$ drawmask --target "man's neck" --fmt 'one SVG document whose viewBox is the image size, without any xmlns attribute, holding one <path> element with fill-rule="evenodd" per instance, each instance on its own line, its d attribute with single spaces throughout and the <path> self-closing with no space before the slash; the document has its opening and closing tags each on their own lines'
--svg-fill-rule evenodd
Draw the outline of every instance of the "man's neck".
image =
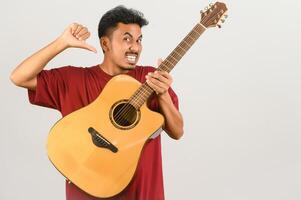
<svg viewBox="0 0 301 200">
<path fill-rule="evenodd" d="M 128 72 L 130 70 L 124 69 L 123 69 L 115 64 L 111 62 L 106 61 L 106 59 L 104 59 L 104 61 L 100 64 L 99 65 L 100 68 L 106 73 L 112 76 L 115 76 L 120 74 L 124 74 Z"/>
</svg>

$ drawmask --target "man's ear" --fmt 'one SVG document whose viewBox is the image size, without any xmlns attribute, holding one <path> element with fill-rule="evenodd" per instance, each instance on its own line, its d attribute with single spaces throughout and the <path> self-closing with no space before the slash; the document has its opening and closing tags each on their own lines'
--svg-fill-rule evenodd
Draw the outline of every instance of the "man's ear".
<svg viewBox="0 0 301 200">
<path fill-rule="evenodd" d="M 101 47 L 103 50 L 105 52 L 109 50 L 109 42 L 110 42 L 108 37 L 105 36 L 100 38 L 100 43 Z"/>
</svg>

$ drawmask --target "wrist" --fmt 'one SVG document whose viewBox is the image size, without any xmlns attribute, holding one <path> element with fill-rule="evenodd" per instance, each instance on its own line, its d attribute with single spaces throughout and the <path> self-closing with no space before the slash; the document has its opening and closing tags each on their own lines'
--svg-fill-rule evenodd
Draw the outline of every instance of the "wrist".
<svg viewBox="0 0 301 200">
<path fill-rule="evenodd" d="M 157 95 L 159 103 L 160 102 L 165 102 L 169 100 L 170 98 L 170 96 L 167 90 L 166 92 L 165 92 L 161 94 L 159 94 Z"/>
<path fill-rule="evenodd" d="M 58 50 L 62 51 L 68 48 L 69 48 L 69 46 L 62 37 L 58 37 L 54 42 L 55 45 Z"/>
</svg>

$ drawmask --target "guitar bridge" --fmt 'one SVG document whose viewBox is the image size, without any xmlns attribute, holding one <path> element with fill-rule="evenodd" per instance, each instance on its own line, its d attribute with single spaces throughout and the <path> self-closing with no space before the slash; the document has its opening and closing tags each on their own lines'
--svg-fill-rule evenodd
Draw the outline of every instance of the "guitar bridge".
<svg viewBox="0 0 301 200">
<path fill-rule="evenodd" d="M 92 127 L 89 127 L 88 130 L 89 133 L 91 134 L 93 143 L 98 147 L 103 148 L 104 148 L 108 149 L 114 153 L 116 153 L 118 150 L 119 149 L 115 146 L 104 137 Z"/>
</svg>

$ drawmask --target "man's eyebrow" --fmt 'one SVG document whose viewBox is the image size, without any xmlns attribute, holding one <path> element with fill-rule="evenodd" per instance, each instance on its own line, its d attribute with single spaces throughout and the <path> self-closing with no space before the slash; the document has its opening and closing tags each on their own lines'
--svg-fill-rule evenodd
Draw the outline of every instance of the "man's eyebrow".
<svg viewBox="0 0 301 200">
<path fill-rule="evenodd" d="M 129 32 L 125 32 L 124 35 L 129 35 L 132 39 L 133 37 Z"/>
<path fill-rule="evenodd" d="M 129 32 L 125 32 L 124 35 L 129 35 L 132 39 L 133 37 Z M 142 38 L 142 36 L 141 34 L 138 38 L 140 38 L 138 39 Z"/>
</svg>

